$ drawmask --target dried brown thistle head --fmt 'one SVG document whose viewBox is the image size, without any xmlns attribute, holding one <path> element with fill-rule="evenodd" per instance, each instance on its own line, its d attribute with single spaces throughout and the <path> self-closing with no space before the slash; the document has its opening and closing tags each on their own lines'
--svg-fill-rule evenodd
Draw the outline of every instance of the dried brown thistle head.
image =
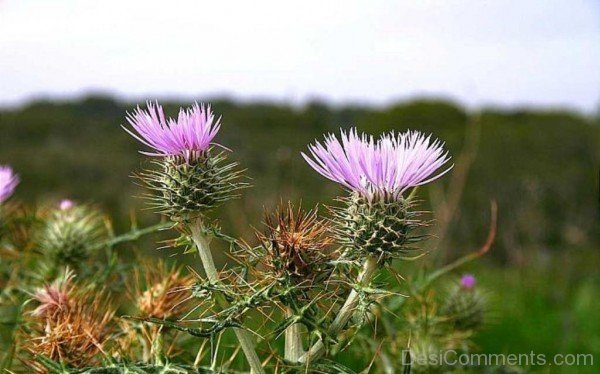
<svg viewBox="0 0 600 374">
<path fill-rule="evenodd" d="M 137 310 L 133 313 L 142 320 L 147 318 L 168 319 L 180 317 L 188 310 L 189 305 L 187 301 L 191 299 L 191 289 L 195 282 L 195 278 L 191 275 L 182 275 L 180 268 L 166 265 L 162 260 L 142 261 L 133 273 L 131 282 L 133 286 L 129 289 L 128 296 Z M 166 329 L 156 324 L 143 323 L 136 319 L 126 319 L 119 322 L 121 334 L 118 340 L 119 351 L 115 355 L 126 357 L 130 359 L 141 357 L 143 362 L 148 362 L 153 358 L 152 350 L 155 345 L 156 339 L 160 338 L 170 342 L 167 354 L 171 357 L 177 354 L 175 341 L 177 334 L 165 335 Z"/>
<path fill-rule="evenodd" d="M 102 355 L 107 353 L 107 345 L 111 340 L 112 333 L 111 324 L 114 311 L 106 310 L 107 300 L 101 293 L 92 291 L 83 291 L 74 283 L 72 274 L 68 269 L 62 279 L 37 291 L 33 297 L 41 304 L 28 315 L 28 319 L 30 330 L 27 334 L 23 333 L 23 349 L 30 355 L 22 360 L 36 372 L 47 372 L 47 369 L 35 359 L 39 356 L 44 356 L 67 367 L 78 368 L 95 365 L 100 363 Z"/>
<path fill-rule="evenodd" d="M 314 280 L 318 276 L 323 274 L 332 256 L 327 247 L 333 242 L 329 235 L 329 228 L 325 221 L 319 220 L 315 209 L 305 213 L 300 207 L 295 210 L 290 202 L 285 206 L 281 204 L 273 214 L 265 213 L 264 224 L 265 228 L 263 232 L 257 231 L 256 235 L 264 252 L 263 256 L 258 259 L 270 273 L 276 277 L 287 277 L 299 282 Z"/>
<path fill-rule="evenodd" d="M 188 306 L 186 302 L 191 297 L 191 288 L 194 283 L 194 277 L 191 275 L 182 275 L 180 268 L 174 267 L 170 267 L 162 261 L 158 261 L 158 263 L 146 264 L 140 270 L 136 270 L 135 277 L 136 279 L 134 291 L 130 292 L 130 296 L 136 304 L 141 317 L 145 318 L 152 317 L 161 319 L 165 319 L 180 315 L 185 312 Z"/>
</svg>

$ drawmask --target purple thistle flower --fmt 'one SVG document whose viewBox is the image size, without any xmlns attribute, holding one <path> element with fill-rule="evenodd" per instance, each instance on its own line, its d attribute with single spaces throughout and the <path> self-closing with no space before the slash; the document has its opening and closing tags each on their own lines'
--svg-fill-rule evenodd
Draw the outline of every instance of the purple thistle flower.
<svg viewBox="0 0 600 374">
<path fill-rule="evenodd" d="M 123 127 L 129 134 L 142 143 L 155 150 L 155 152 L 140 152 L 150 156 L 182 156 L 188 161 L 193 160 L 208 149 L 220 128 L 220 118 L 216 120 L 209 106 L 200 105 L 196 102 L 192 107 L 185 109 L 181 108 L 177 119 L 170 118 L 166 119 L 161 105 L 147 102 L 147 110 L 143 110 L 138 106 L 134 112 L 127 115 L 127 119 L 133 130 Z"/>
<path fill-rule="evenodd" d="M 13 193 L 20 180 L 18 176 L 13 171 L 11 167 L 7 166 L 0 165 L 0 203 L 6 201 Z"/>
<path fill-rule="evenodd" d="M 371 200 L 376 197 L 389 196 L 397 200 L 407 189 L 428 183 L 440 177 L 450 170 L 452 166 L 434 176 L 436 171 L 450 160 L 448 152 L 444 152 L 442 143 L 438 140 L 432 141 L 431 137 L 416 131 L 409 131 L 397 134 L 393 132 L 381 136 L 376 142 L 372 136 L 364 134 L 358 134 L 356 129 L 351 129 L 348 133 L 341 131 L 341 141 L 331 134 L 325 137 L 324 144 L 317 142 L 309 147 L 311 157 L 304 153 L 302 155 L 312 168 L 328 179 L 339 183 L 351 190 L 357 192 Z"/>
<path fill-rule="evenodd" d="M 63 211 L 67 210 L 73 207 L 75 204 L 72 200 L 68 199 L 64 199 L 60 201 L 59 205 L 59 209 Z"/>
<path fill-rule="evenodd" d="M 475 277 L 471 274 L 466 274 L 461 277 L 460 282 L 460 286 L 465 289 L 471 289 L 475 286 L 476 282 L 476 281 Z"/>
</svg>

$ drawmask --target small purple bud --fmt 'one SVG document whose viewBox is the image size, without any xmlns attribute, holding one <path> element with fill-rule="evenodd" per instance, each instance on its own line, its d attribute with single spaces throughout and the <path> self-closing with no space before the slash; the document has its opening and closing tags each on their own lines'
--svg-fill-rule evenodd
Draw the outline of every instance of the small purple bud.
<svg viewBox="0 0 600 374">
<path fill-rule="evenodd" d="M 474 276 L 470 274 L 466 274 L 462 276 L 460 280 L 460 286 L 465 289 L 471 289 L 475 286 L 476 282 L 476 280 Z"/>
<path fill-rule="evenodd" d="M 69 209 L 73 207 L 74 206 L 74 202 L 71 200 L 67 199 L 63 199 L 60 203 L 59 206 L 60 210 L 64 211 Z"/>
</svg>

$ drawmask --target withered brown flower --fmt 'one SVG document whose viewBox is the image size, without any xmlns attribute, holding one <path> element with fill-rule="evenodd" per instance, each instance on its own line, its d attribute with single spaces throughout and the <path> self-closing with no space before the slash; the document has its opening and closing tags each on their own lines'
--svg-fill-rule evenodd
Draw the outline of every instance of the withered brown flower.
<svg viewBox="0 0 600 374">
<path fill-rule="evenodd" d="M 256 235 L 265 254 L 258 259 L 270 273 L 277 277 L 287 277 L 299 282 L 314 280 L 318 275 L 322 275 L 332 254 L 327 250 L 332 241 L 329 235 L 329 228 L 326 222 L 319 219 L 315 209 L 305 212 L 299 206 L 296 210 L 290 202 L 285 207 L 282 203 L 273 214 L 265 213 L 264 224 L 264 232 L 257 231 Z"/>
<path fill-rule="evenodd" d="M 23 343 L 24 351 L 30 355 L 22 360 L 36 372 L 47 372 L 46 368 L 35 358 L 41 355 L 69 367 L 78 368 L 99 364 L 102 355 L 107 353 L 106 345 L 111 339 L 113 310 L 106 308 L 106 299 L 98 292 L 80 290 L 74 282 L 72 273 L 67 270 L 64 277 L 60 280 L 35 292 L 34 299 L 40 303 L 38 307 L 28 315 L 28 325 L 31 330 L 24 336 Z"/>
<path fill-rule="evenodd" d="M 170 267 L 162 261 L 152 264 L 145 264 L 140 270 L 136 270 L 135 275 L 136 281 L 134 290 L 130 292 L 130 296 L 136 304 L 140 313 L 140 317 L 148 318 L 149 317 L 165 319 L 182 314 L 185 310 L 187 306 L 185 302 L 190 296 L 190 292 L 191 287 L 194 283 L 194 277 L 191 275 L 181 275 L 181 268 Z"/>
<path fill-rule="evenodd" d="M 135 315 L 143 320 L 147 318 L 168 319 L 179 317 L 186 312 L 190 304 L 186 302 L 191 299 L 191 289 L 196 279 L 191 275 L 182 275 L 180 268 L 169 266 L 162 261 L 151 260 L 153 261 L 144 261 L 135 270 L 132 277 L 133 286 L 128 293 L 128 297 L 136 307 Z M 166 330 L 159 325 L 144 323 L 137 320 L 128 319 L 120 321 L 122 333 L 118 341 L 120 348 L 119 354 L 129 358 L 141 356 L 143 362 L 149 362 L 155 354 L 156 343 L 157 339 L 165 339 L 167 350 L 170 357 L 178 353 L 173 351 L 176 334 L 166 334 Z"/>
</svg>

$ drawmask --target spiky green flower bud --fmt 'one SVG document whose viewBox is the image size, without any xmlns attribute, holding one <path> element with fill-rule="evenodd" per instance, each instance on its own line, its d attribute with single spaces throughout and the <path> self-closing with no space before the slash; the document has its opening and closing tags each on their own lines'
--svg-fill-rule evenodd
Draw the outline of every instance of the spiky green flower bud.
<svg viewBox="0 0 600 374">
<path fill-rule="evenodd" d="M 444 367 L 440 355 L 441 350 L 438 344 L 433 339 L 423 336 L 412 338 L 410 349 L 410 362 L 403 362 L 403 366 L 410 364 L 411 372 L 420 373 L 433 373 L 444 372 Z M 406 361 L 405 356 L 402 360 Z"/>
<path fill-rule="evenodd" d="M 167 215 L 176 221 L 180 221 L 198 217 L 207 211 L 228 200 L 238 197 L 237 191 L 248 185 L 238 181 L 242 171 L 235 168 L 239 165 L 235 162 L 227 163 L 225 151 L 213 155 L 214 148 L 210 148 L 195 158 L 186 160 L 185 158 L 176 156 L 163 157 L 152 162 L 157 168 L 141 172 L 141 179 L 154 193 L 146 196 L 154 208 L 160 213 Z"/>
<path fill-rule="evenodd" d="M 47 261 L 46 265 L 51 269 L 62 266 L 69 266 L 76 269 L 91 256 L 91 252 L 101 241 L 107 237 L 107 233 L 102 216 L 99 212 L 85 205 L 80 205 L 52 211 L 37 236 L 37 242 L 40 249 Z"/>
<path fill-rule="evenodd" d="M 474 330 L 482 326 L 484 322 L 486 300 L 476 288 L 468 288 L 461 285 L 455 285 L 446 298 L 441 311 L 448 319 L 454 329 L 461 331 Z"/>
<path fill-rule="evenodd" d="M 344 206 L 337 208 L 332 208 L 334 226 L 336 237 L 339 243 L 348 249 L 347 255 L 351 258 L 363 258 L 369 256 L 378 256 L 382 261 L 402 257 L 414 249 L 413 244 L 424 237 L 416 233 L 416 229 L 425 225 L 419 218 L 421 212 L 412 209 L 414 205 L 413 200 L 404 198 L 390 198 L 384 197 L 372 201 L 355 192 L 348 197 L 339 199 Z"/>
</svg>

